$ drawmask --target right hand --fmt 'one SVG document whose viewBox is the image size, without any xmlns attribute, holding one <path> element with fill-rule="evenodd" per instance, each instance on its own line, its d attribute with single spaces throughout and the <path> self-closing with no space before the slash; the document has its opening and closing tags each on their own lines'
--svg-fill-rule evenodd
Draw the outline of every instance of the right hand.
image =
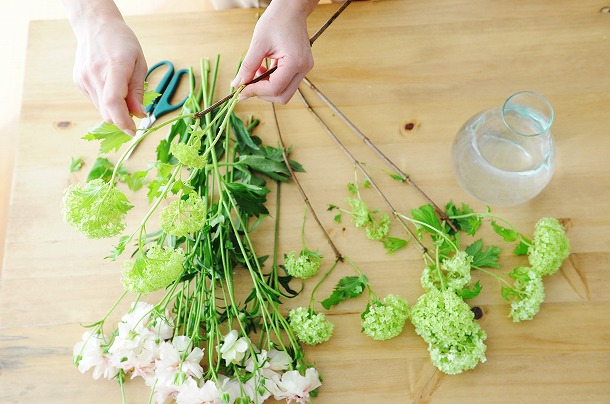
<svg viewBox="0 0 610 404">
<path fill-rule="evenodd" d="M 103 119 L 108 123 L 112 123 L 130 135 L 135 135 L 136 126 L 131 115 L 142 117 L 146 116 L 142 103 L 144 91 L 143 87 L 147 70 L 147 66 L 140 43 L 134 33 L 120 17 L 111 20 L 99 21 L 85 21 L 75 29 L 78 44 L 73 76 L 75 82 L 82 92 L 88 96 L 99 111 Z"/>
</svg>

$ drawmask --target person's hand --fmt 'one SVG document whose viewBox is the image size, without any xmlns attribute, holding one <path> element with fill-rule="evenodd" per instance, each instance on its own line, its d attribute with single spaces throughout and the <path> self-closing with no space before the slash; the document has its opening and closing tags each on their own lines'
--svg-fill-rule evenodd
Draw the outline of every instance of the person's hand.
<svg viewBox="0 0 610 404">
<path fill-rule="evenodd" d="M 291 99 L 305 75 L 312 69 L 314 63 L 306 23 L 307 18 L 318 1 L 304 0 L 273 0 L 256 25 L 250 46 L 237 75 L 232 84 L 235 87 L 246 83 L 268 70 L 263 63 L 266 57 L 272 60 L 269 69 L 276 65 L 278 69 L 267 78 L 244 88 L 240 95 L 241 99 L 255 96 L 267 101 L 285 104 Z"/>
<path fill-rule="evenodd" d="M 144 82 L 147 70 L 146 62 L 138 39 L 120 15 L 113 15 L 108 18 L 100 18 L 97 14 L 93 19 L 82 18 L 78 23 L 73 25 L 77 38 L 77 50 L 74 71 L 74 80 L 83 93 L 89 97 L 107 123 L 113 123 L 127 133 L 134 135 L 136 128 L 132 116 L 142 117 L 146 115 L 142 105 Z"/>
</svg>

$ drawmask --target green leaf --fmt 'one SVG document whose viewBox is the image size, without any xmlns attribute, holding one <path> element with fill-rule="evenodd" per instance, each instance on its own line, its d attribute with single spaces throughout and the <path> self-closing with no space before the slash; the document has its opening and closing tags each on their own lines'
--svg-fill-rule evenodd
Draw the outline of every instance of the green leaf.
<svg viewBox="0 0 610 404">
<path fill-rule="evenodd" d="M 243 155 L 238 159 L 237 163 L 246 165 L 253 170 L 265 175 L 272 179 L 279 181 L 286 182 L 290 176 L 290 173 L 283 161 L 276 161 L 261 155 Z"/>
<path fill-rule="evenodd" d="M 354 183 L 349 183 L 347 184 L 348 192 L 353 195 L 357 194 L 358 190 L 358 188 L 356 184 Z"/>
<path fill-rule="evenodd" d="M 340 279 L 331 295 L 326 299 L 321 302 L 322 306 L 327 310 L 336 305 L 350 298 L 354 298 L 360 296 L 368 285 L 368 279 L 363 275 L 358 276 L 350 276 Z"/>
<path fill-rule="evenodd" d="M 333 219 L 336 223 L 341 223 L 341 216 L 342 216 L 340 212 L 339 214 L 335 215 Z"/>
<path fill-rule="evenodd" d="M 112 252 L 111 252 L 109 256 L 105 257 L 107 259 L 111 259 L 112 261 L 116 261 L 119 256 L 123 253 L 125 249 L 127 244 L 131 238 L 128 236 L 123 236 L 121 237 L 120 237 L 118 245 L 114 246 L 114 248 Z"/>
<path fill-rule="evenodd" d="M 438 218 L 435 213 L 434 209 L 431 205 L 427 204 L 417 209 L 412 209 L 411 211 L 413 219 L 417 221 L 422 222 L 428 226 L 424 226 L 420 224 L 416 224 L 417 227 L 426 231 L 434 235 L 439 234 L 432 229 L 435 229 L 439 232 L 445 233 Z"/>
<path fill-rule="evenodd" d="M 500 235 L 504 240 L 508 242 L 512 242 L 518 240 L 519 238 L 519 233 L 511 229 L 509 229 L 497 224 L 496 221 L 492 220 L 491 225 L 496 234 Z"/>
<path fill-rule="evenodd" d="M 114 150 L 118 151 L 123 144 L 133 140 L 132 136 L 125 133 L 115 125 L 104 122 L 102 122 L 86 134 L 82 139 L 90 141 L 93 140 L 101 140 L 100 149 L 99 154 L 107 154 Z"/>
<path fill-rule="evenodd" d="M 269 189 L 263 187 L 247 184 L 232 182 L 226 182 L 225 186 L 228 192 L 232 195 L 240 209 L 245 213 L 256 216 L 269 213 L 265 206 L 266 198 L 266 194 L 270 192 Z"/>
<path fill-rule="evenodd" d="M 386 252 L 387 254 L 391 254 L 407 246 L 408 245 L 408 241 L 404 239 L 392 237 L 387 237 L 383 242 L 384 247 L 387 251 Z"/>
<path fill-rule="evenodd" d="M 154 102 L 154 100 L 160 96 L 162 95 L 153 90 L 149 90 L 151 91 L 145 91 L 143 95 L 143 106 L 146 107 Z"/>
<path fill-rule="evenodd" d="M 472 284 L 472 288 L 465 287 L 465 288 L 461 290 L 456 292 L 458 296 L 465 300 L 470 299 L 477 297 L 480 293 L 482 289 L 482 286 L 481 286 L 479 281 L 477 281 L 473 286 Z"/>
<path fill-rule="evenodd" d="M 163 187 L 165 186 L 166 182 L 165 180 L 155 179 L 157 180 L 152 180 L 148 185 L 148 191 L 147 195 L 149 204 L 151 204 L 155 199 L 161 195 L 163 191 Z"/>
<path fill-rule="evenodd" d="M 445 207 L 445 211 L 447 215 L 458 228 L 459 229 L 470 235 L 474 235 L 480 226 L 482 222 L 482 218 L 471 209 L 466 203 L 462 203 L 461 209 L 457 208 L 451 200 Z M 450 218 L 457 216 L 467 216 L 453 219 Z"/>
<path fill-rule="evenodd" d="M 519 256 L 526 255 L 528 254 L 529 250 L 529 246 L 522 241 L 515 247 L 515 248 L 513 251 L 514 254 Z"/>
<path fill-rule="evenodd" d="M 71 161 L 69 169 L 70 172 L 76 172 L 80 170 L 84 164 L 84 160 L 80 157 L 71 157 Z"/>
<path fill-rule="evenodd" d="M 258 146 L 253 140 L 250 135 L 250 133 L 245 126 L 242 120 L 238 118 L 235 114 L 231 114 L 230 119 L 230 124 L 232 128 L 237 141 L 239 147 L 241 151 L 245 151 L 249 149 L 254 150 L 259 150 Z"/>
<path fill-rule="evenodd" d="M 502 249 L 496 246 L 489 246 L 483 250 L 483 243 L 482 239 L 479 239 L 467 247 L 466 246 L 465 252 L 473 257 L 473 260 L 471 264 L 472 267 L 482 267 L 499 268 L 498 259 Z"/>
<path fill-rule="evenodd" d="M 390 177 L 395 180 L 400 182 L 404 182 L 407 180 L 400 175 L 395 173 L 391 173 L 393 174 L 390 174 Z"/>
<path fill-rule="evenodd" d="M 107 159 L 102 157 L 98 157 L 94 162 L 90 170 L 87 178 L 87 182 L 91 181 L 95 179 L 101 179 L 106 182 L 110 181 L 114 168 L 114 164 Z M 119 174 L 125 173 L 124 169 L 119 172 Z"/>
<path fill-rule="evenodd" d="M 133 191 L 136 191 L 142 188 L 146 183 L 146 177 L 148 173 L 148 170 L 142 170 L 144 171 L 139 171 L 132 173 L 126 173 L 120 177 L 121 181 L 126 183 L 129 189 Z"/>
</svg>

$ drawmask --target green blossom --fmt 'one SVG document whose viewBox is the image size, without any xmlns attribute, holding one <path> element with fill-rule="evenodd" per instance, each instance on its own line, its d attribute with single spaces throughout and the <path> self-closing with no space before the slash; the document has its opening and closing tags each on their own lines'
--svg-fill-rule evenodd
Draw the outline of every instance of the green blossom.
<svg viewBox="0 0 610 404">
<path fill-rule="evenodd" d="M 553 218 L 541 218 L 535 226 L 533 245 L 528 251 L 528 258 L 533 270 L 540 274 L 541 276 L 550 275 L 556 272 L 561 266 L 563 262 L 570 254 L 570 245 L 564 229 L 557 219 Z"/>
<path fill-rule="evenodd" d="M 316 313 L 305 307 L 298 307 L 289 312 L 288 320 L 294 332 L 300 341 L 309 345 L 315 345 L 327 341 L 331 336 L 334 328 L 334 324 L 326 320 L 323 313 Z"/>
<path fill-rule="evenodd" d="M 541 275 L 532 269 L 527 267 L 517 267 L 508 275 L 516 280 L 515 281 L 512 288 L 503 288 L 502 293 L 505 298 L 511 300 L 511 310 L 509 316 L 516 322 L 531 320 L 538 312 L 545 297 L 543 281 Z"/>
<path fill-rule="evenodd" d="M 179 237 L 183 237 L 199 230 L 204 226 L 206 219 L 206 205 L 203 199 L 193 192 L 185 199 L 181 199 L 173 201 L 167 206 L 163 210 L 160 215 L 160 226 L 163 231 L 168 234 Z"/>
<path fill-rule="evenodd" d="M 450 289 L 457 291 L 462 289 L 470 283 L 471 279 L 471 264 L 473 260 L 473 257 L 469 255 L 464 251 L 458 251 L 453 257 L 443 260 L 440 267 L 445 270 L 446 278 L 447 282 L 446 286 Z"/>
<path fill-rule="evenodd" d="M 305 247 L 297 257 L 295 252 L 293 251 L 285 255 L 284 267 L 287 273 L 295 278 L 306 279 L 312 277 L 317 273 L 321 263 L 322 256 L 316 252 L 311 251 Z"/>
<path fill-rule="evenodd" d="M 129 292 L 136 293 L 146 294 L 166 287 L 178 279 L 181 275 L 183 271 L 183 263 L 185 259 L 185 254 L 181 248 L 174 249 L 174 248 L 167 246 L 162 247 L 156 244 L 150 247 L 145 256 L 141 253 L 135 261 L 126 261 L 123 266 L 124 270 L 122 280 L 124 286 Z"/>
<path fill-rule="evenodd" d="M 72 226 L 90 238 L 106 238 L 118 235 L 125 229 L 125 218 L 128 211 L 132 208 L 126 196 L 112 184 L 101 179 L 95 179 L 83 185 L 79 184 L 72 185 L 66 189 L 61 206 L 65 222 Z"/>
<path fill-rule="evenodd" d="M 411 319 L 416 331 L 427 343 L 433 364 L 446 374 L 455 374 L 474 368 L 478 363 L 486 361 L 485 352 L 486 348 L 484 341 L 487 336 L 474 319 L 474 315 L 468 305 L 452 290 L 446 290 L 442 291 L 434 289 L 421 296 L 411 310 Z"/>
<path fill-rule="evenodd" d="M 400 334 L 409 315 L 409 310 L 407 301 L 397 296 L 390 294 L 382 302 L 378 300 L 371 305 L 367 305 L 367 309 L 362 315 L 362 332 L 377 340 L 385 340 L 393 338 Z"/>
<path fill-rule="evenodd" d="M 422 272 L 420 279 L 420 283 L 424 290 L 429 291 L 433 290 L 440 289 L 441 281 L 439 276 L 439 272 L 436 268 L 436 266 L 427 266 Z"/>
<path fill-rule="evenodd" d="M 182 164 L 187 167 L 199 169 L 204 168 L 207 163 L 205 157 L 199 154 L 199 150 L 201 146 L 201 140 L 195 137 L 189 144 L 181 143 L 171 143 L 170 148 L 170 153 Z"/>
<path fill-rule="evenodd" d="M 352 220 L 354 224 L 357 228 L 367 226 L 371 223 L 372 219 L 368 206 L 365 202 L 358 198 L 345 198 L 351 208 Z"/>
<path fill-rule="evenodd" d="M 388 235 L 390 228 L 390 217 L 385 213 L 381 215 L 379 223 L 371 219 L 369 224 L 366 227 L 366 233 L 368 238 L 372 240 L 379 240 L 383 239 Z"/>
</svg>

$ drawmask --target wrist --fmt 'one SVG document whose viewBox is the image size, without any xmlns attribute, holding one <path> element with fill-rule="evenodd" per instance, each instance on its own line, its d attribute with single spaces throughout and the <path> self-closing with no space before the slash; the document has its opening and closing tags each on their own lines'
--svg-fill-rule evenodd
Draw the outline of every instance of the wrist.
<svg viewBox="0 0 610 404">
<path fill-rule="evenodd" d="M 283 13 L 290 12 L 301 15 L 306 18 L 313 12 L 319 1 L 320 0 L 274 0 L 270 2 L 269 8 L 273 8 L 279 10 Z"/>
<path fill-rule="evenodd" d="M 70 24 L 75 32 L 83 30 L 89 31 L 94 26 L 101 26 L 108 23 L 119 21 L 124 22 L 123 18 L 118 8 L 112 0 L 89 0 L 85 1 L 77 0 L 64 0 L 64 6 L 65 6 Z"/>
</svg>

